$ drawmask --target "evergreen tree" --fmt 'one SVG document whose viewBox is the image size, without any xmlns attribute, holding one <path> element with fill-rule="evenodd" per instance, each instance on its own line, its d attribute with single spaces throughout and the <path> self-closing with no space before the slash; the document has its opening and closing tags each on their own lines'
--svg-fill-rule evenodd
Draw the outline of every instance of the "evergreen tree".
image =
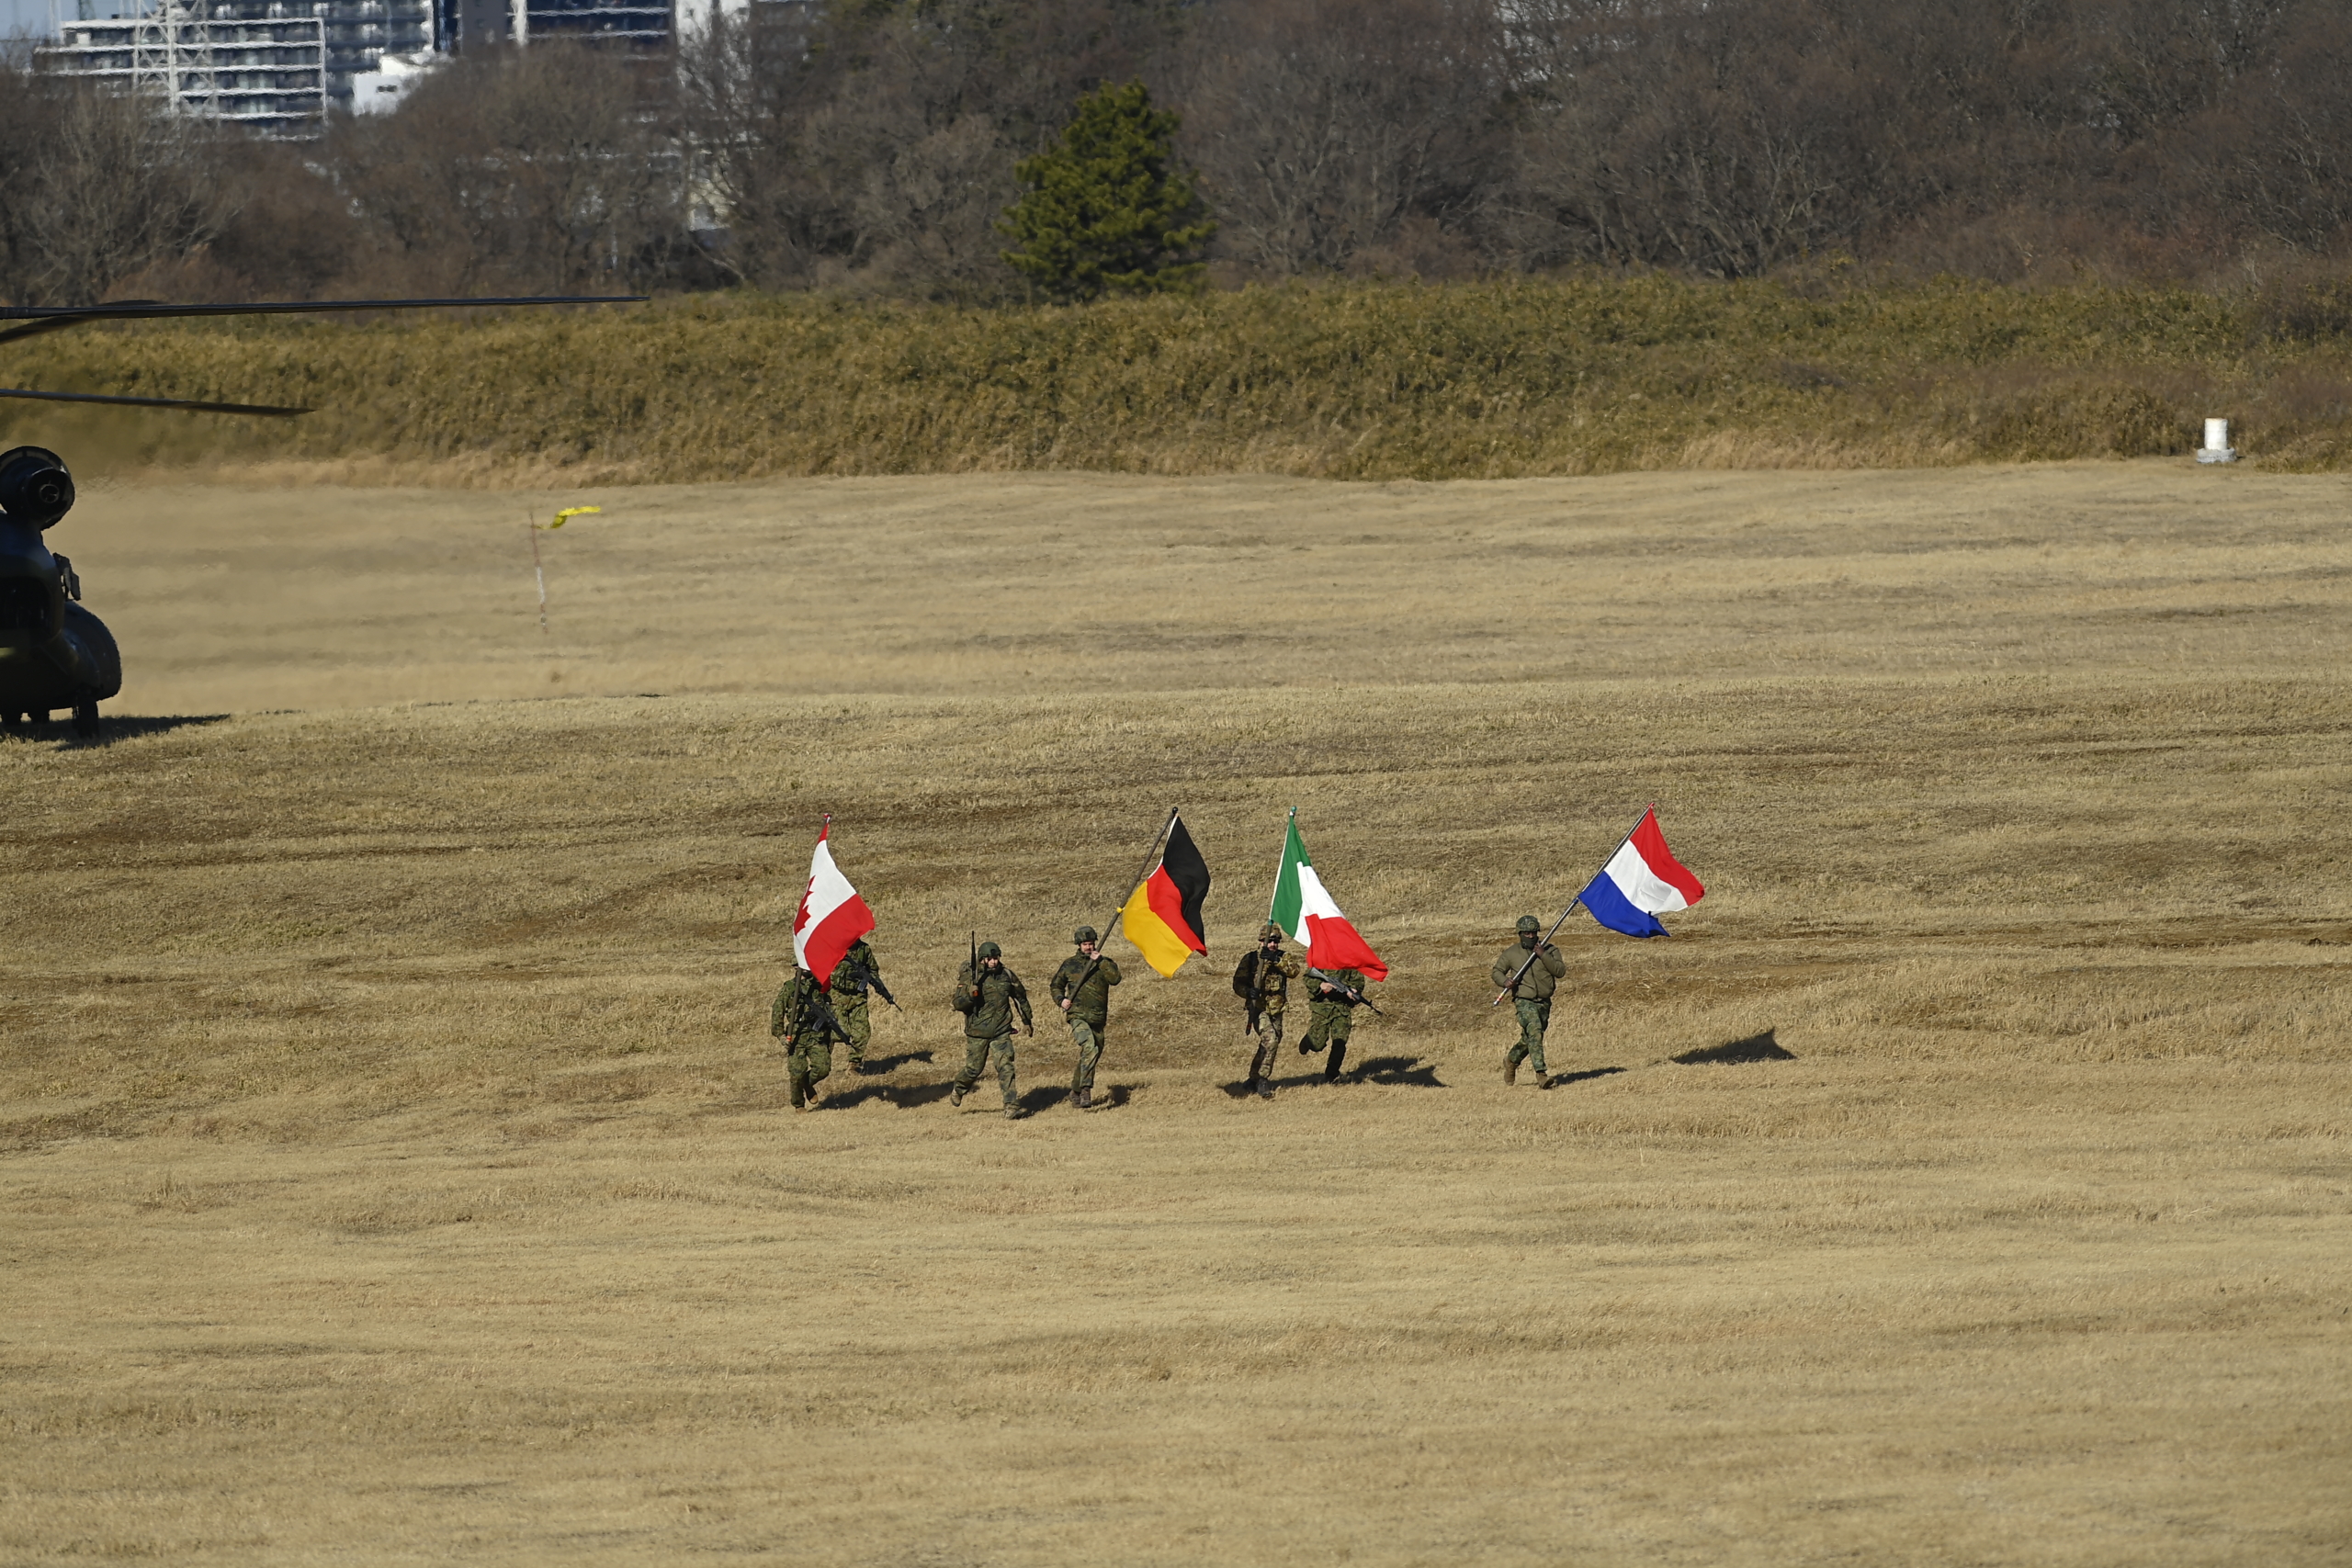
<svg viewBox="0 0 2352 1568">
<path fill-rule="evenodd" d="M 1027 188 L 998 225 L 1015 248 L 1001 253 L 1005 262 L 1057 301 L 1091 300 L 1110 293 L 1189 292 L 1201 288 L 1205 269 L 1196 254 L 1216 231 L 1188 172 L 1178 167 L 1171 144 L 1180 117 L 1153 109 L 1146 87 L 1139 80 L 1125 86 L 1106 85 L 1080 98 L 1058 145 L 1018 163 L 1014 172 Z"/>
</svg>

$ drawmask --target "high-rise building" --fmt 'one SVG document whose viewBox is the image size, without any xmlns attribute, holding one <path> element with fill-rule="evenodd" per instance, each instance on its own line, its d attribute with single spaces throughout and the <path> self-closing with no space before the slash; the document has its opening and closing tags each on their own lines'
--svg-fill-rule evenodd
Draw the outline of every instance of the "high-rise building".
<svg viewBox="0 0 2352 1568">
<path fill-rule="evenodd" d="M 668 41 L 672 31 L 671 0 L 435 0 L 445 48 L 461 51 L 472 45 L 511 41 L 525 44 L 554 38 L 592 40 L 625 47 L 655 48 Z"/>
<path fill-rule="evenodd" d="M 381 111 L 394 107 L 435 54 L 482 45 L 567 39 L 632 50 L 661 49 L 672 36 L 672 0 L 72 0 L 81 17 L 58 21 L 59 39 L 35 50 L 39 68 L 122 88 L 154 93 L 181 112 L 233 122 L 265 135 L 288 139 L 315 135 L 330 110 Z M 701 0 L 707 9 L 731 0 Z"/>
<path fill-rule="evenodd" d="M 35 51 L 39 68 L 109 85 L 155 93 L 178 111 L 240 124 L 266 135 L 294 138 L 314 134 L 330 108 L 351 107 L 353 78 L 377 69 L 383 54 L 427 52 L 436 45 L 431 0 L 157 0 L 126 16 L 60 20 L 58 40 Z"/>
</svg>

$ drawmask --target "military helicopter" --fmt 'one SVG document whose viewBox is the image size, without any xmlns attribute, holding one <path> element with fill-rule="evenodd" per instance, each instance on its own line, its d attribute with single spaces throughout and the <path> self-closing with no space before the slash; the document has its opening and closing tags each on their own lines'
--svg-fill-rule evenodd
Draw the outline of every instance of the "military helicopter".
<svg viewBox="0 0 2352 1568">
<path fill-rule="evenodd" d="M 98 705 L 120 692 L 121 666 L 117 644 L 100 618 L 81 605 L 82 585 L 68 558 L 47 548 L 42 536 L 69 512 L 76 495 L 69 469 L 57 453 L 35 446 L 0 452 L 0 727 L 11 730 L 48 722 L 52 710 L 71 709 L 75 733 L 93 738 L 99 732 Z M 428 309 L 642 303 L 646 297 L 537 297 L 187 304 L 128 300 L 85 307 L 0 307 L 0 322 L 20 323 L 0 331 L 0 344 L 96 321 Z M 286 418 L 311 412 L 304 408 L 2 389 L 0 398 Z"/>
</svg>

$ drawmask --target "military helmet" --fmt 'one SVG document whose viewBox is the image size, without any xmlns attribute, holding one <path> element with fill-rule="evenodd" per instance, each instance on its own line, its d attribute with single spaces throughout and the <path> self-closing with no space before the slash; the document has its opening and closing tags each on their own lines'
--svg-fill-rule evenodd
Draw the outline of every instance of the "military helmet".
<svg viewBox="0 0 2352 1568">
<path fill-rule="evenodd" d="M 1287 933 L 1277 924 L 1269 921 L 1261 929 L 1259 940 L 1262 942 L 1284 939 Z"/>
<path fill-rule="evenodd" d="M 1541 921 L 1532 915 L 1521 916 L 1516 923 L 1516 930 L 1522 933 L 1530 933 L 1539 931 L 1541 928 Z"/>
<path fill-rule="evenodd" d="M 978 950 L 979 959 L 1001 958 L 1001 951 L 998 943 L 992 941 L 980 943 Z"/>
<path fill-rule="evenodd" d="M 1099 942 L 1098 932 L 1090 925 L 1079 927 L 1074 933 L 1073 942 L 1081 944 Z"/>
</svg>

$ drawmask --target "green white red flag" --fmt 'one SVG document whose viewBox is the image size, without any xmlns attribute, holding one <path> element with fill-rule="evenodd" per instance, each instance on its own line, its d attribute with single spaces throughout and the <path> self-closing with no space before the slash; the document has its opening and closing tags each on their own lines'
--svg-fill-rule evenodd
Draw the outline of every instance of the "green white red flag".
<svg viewBox="0 0 2352 1568">
<path fill-rule="evenodd" d="M 1298 830 L 1293 808 L 1269 917 L 1306 954 L 1307 965 L 1329 973 L 1348 967 L 1362 971 L 1370 981 L 1385 980 L 1389 969 L 1342 913 L 1324 886 L 1312 863 Z"/>
</svg>

